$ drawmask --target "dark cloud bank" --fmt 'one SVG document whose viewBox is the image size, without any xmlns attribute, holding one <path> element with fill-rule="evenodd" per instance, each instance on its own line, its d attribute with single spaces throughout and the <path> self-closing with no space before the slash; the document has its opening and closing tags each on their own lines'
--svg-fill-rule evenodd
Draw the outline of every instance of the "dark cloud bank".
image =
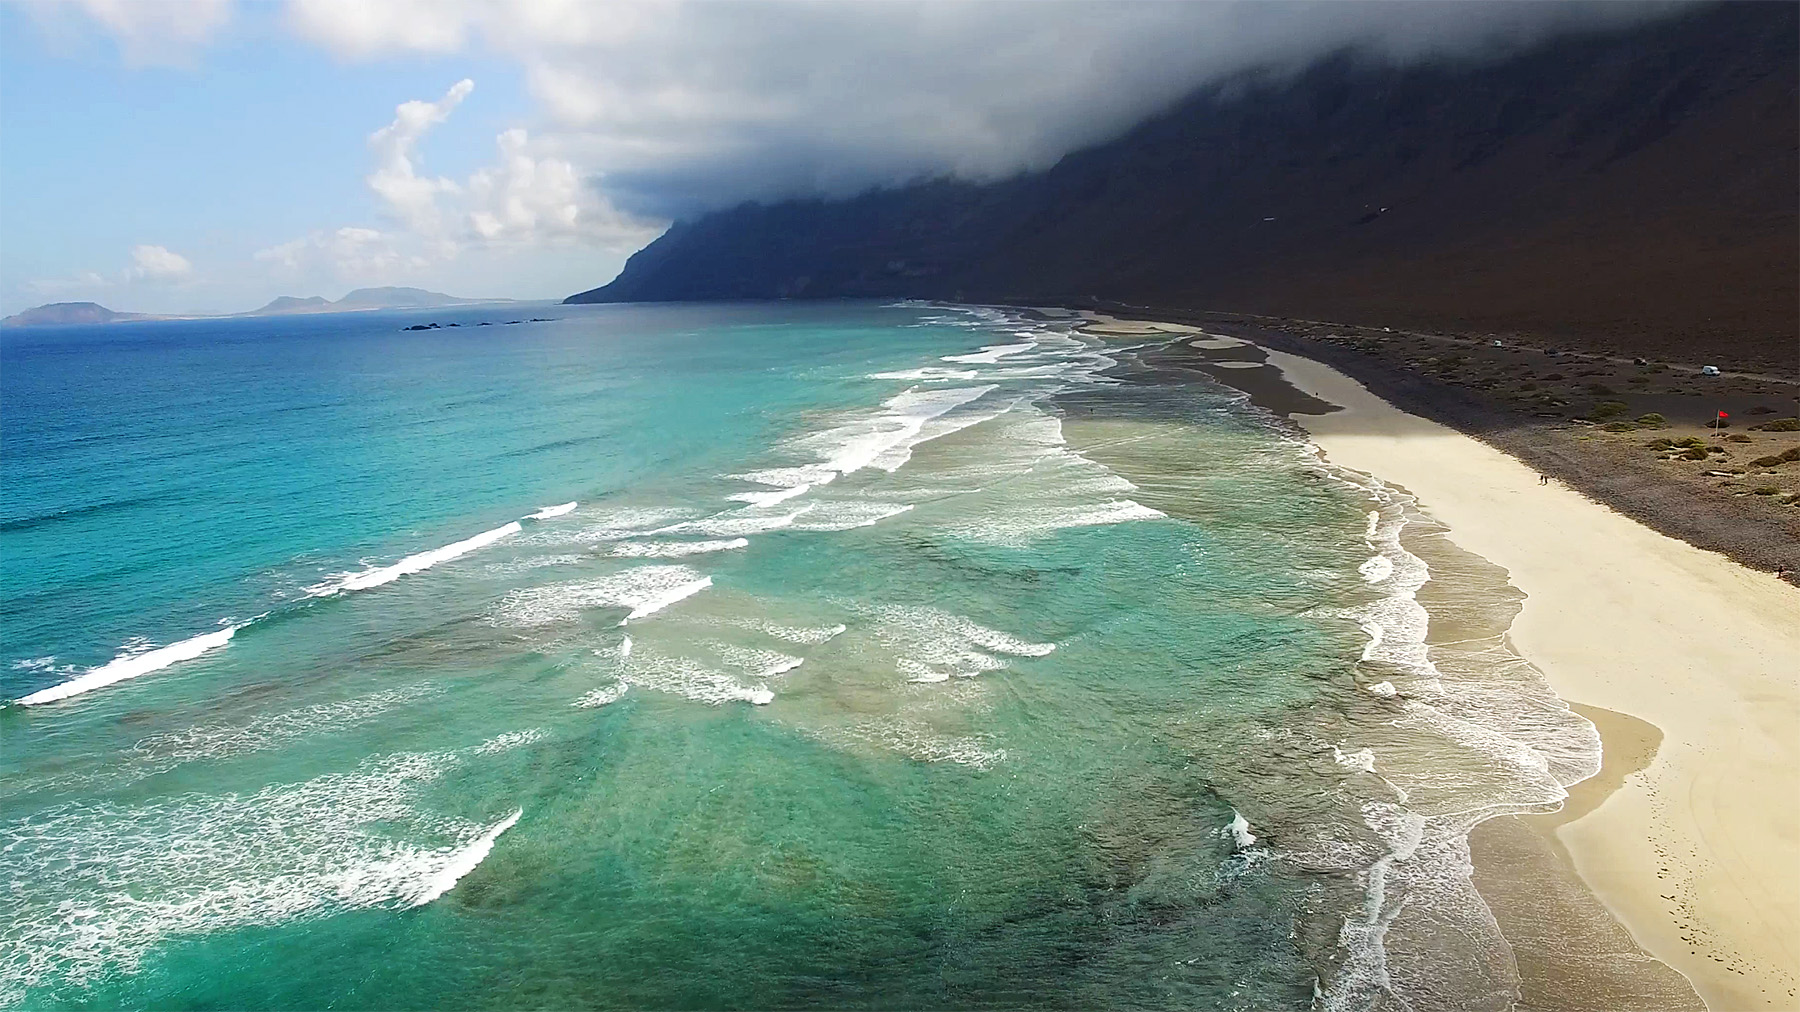
<svg viewBox="0 0 1800 1012">
<path fill-rule="evenodd" d="M 621 210 L 676 219 L 749 200 L 841 195 L 941 176 L 984 182 L 1048 168 L 1069 152 L 1106 141 L 1205 85 L 1250 71 L 1282 78 L 1333 54 L 1376 65 L 1475 64 L 1507 58 L 1559 35 L 1615 30 L 1678 14 L 1683 3 L 1464 1 L 1395 2 L 1266 0 L 1244 3 L 1127 2 L 783 4 L 713 4 L 685 7 L 606 41 L 538 51 L 540 85 L 568 123 L 586 132 L 606 173 L 600 185 Z"/>
</svg>

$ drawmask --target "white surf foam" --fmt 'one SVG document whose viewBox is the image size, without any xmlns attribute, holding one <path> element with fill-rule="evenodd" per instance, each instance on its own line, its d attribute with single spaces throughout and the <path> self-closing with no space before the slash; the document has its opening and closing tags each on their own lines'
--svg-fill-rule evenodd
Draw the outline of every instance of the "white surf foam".
<svg viewBox="0 0 1800 1012">
<path fill-rule="evenodd" d="M 765 680 L 781 676 L 799 667 L 804 663 L 804 659 L 774 651 L 719 643 L 711 645 L 722 661 L 758 680 Z"/>
<path fill-rule="evenodd" d="M 778 474 L 787 479 L 778 483 L 789 486 L 803 483 L 822 484 L 872 466 L 891 472 L 903 465 L 929 422 L 993 391 L 997 386 L 991 384 L 979 386 L 929 389 L 912 388 L 884 401 L 880 411 L 789 441 L 782 446 L 789 453 L 814 457 L 818 462 L 804 467 L 762 471 L 743 476 L 762 484 L 776 484 L 768 479 Z"/>
<path fill-rule="evenodd" d="M 400 707 L 443 691 L 434 683 L 422 682 L 343 700 L 312 705 L 255 717 L 245 723 L 201 725 L 147 736 L 133 745 L 128 756 L 147 773 L 167 771 L 184 762 L 225 758 L 280 747 L 318 734 L 326 734 L 354 727 Z"/>
<path fill-rule="evenodd" d="M 674 533 L 692 533 L 721 538 L 740 537 L 746 535 L 765 533 L 791 526 L 809 507 L 804 507 L 791 513 L 768 515 L 745 511 L 721 513 L 711 517 L 672 525 L 647 532 L 652 535 Z"/>
<path fill-rule="evenodd" d="M 1347 753 L 1334 745 L 1333 750 L 1334 761 L 1341 766 L 1373 774 L 1375 770 L 1375 755 L 1372 749 L 1368 748 L 1358 749 Z"/>
<path fill-rule="evenodd" d="M 811 483 L 802 483 L 791 487 L 778 489 L 770 492 L 744 492 L 726 496 L 728 500 L 745 502 L 758 507 L 768 507 L 806 493 L 811 489 Z"/>
<path fill-rule="evenodd" d="M 948 762 L 985 771 L 1004 762 L 1008 754 L 1006 749 L 996 747 L 982 738 L 942 733 L 923 721 L 904 717 L 893 717 L 840 727 L 815 729 L 805 733 L 839 747 L 859 745 L 872 746 L 902 755 L 915 761 L 931 763 Z"/>
<path fill-rule="evenodd" d="M 629 684 L 621 682 L 616 684 L 592 690 L 578 698 L 572 705 L 581 708 L 596 708 L 603 707 L 622 698 L 629 691 Z"/>
<path fill-rule="evenodd" d="M 414 907 L 428 904 L 453 888 L 460 880 L 484 861 L 491 851 L 498 837 L 512 827 L 522 815 L 522 808 L 513 813 L 490 828 L 481 836 L 454 854 L 450 861 L 424 884 L 408 905 Z"/>
<path fill-rule="evenodd" d="M 964 381 L 976 378 L 979 373 L 975 370 L 959 370 L 940 367 L 924 367 L 915 369 L 867 374 L 869 379 L 878 379 L 923 382 Z"/>
<path fill-rule="evenodd" d="M 823 473 L 816 467 L 785 467 L 763 469 L 729 476 L 741 480 L 772 487 L 790 487 L 800 484 L 808 484 L 818 479 Z"/>
<path fill-rule="evenodd" d="M 728 673 L 711 668 L 690 658 L 641 653 L 625 670 L 622 680 L 636 687 L 679 695 L 691 700 L 717 705 L 733 702 L 746 702 L 756 705 L 766 705 L 774 699 L 774 693 L 764 684 L 746 685 Z"/>
<path fill-rule="evenodd" d="M 1389 558 L 1383 555 L 1378 555 L 1370 558 L 1359 565 L 1358 570 L 1365 581 L 1372 584 L 1381 582 L 1389 577 L 1394 571 L 1393 563 Z"/>
<path fill-rule="evenodd" d="M 710 580 L 689 567 L 678 565 L 647 565 L 630 568 L 600 579 L 515 589 L 501 601 L 493 618 L 494 624 L 517 627 L 533 627 L 574 620 L 585 610 L 603 607 L 625 607 L 637 618 L 704 589 Z M 650 604 L 656 605 L 648 611 L 641 611 Z"/>
<path fill-rule="evenodd" d="M 792 526 L 797 530 L 817 532 L 832 532 L 872 526 L 883 520 L 911 511 L 915 506 L 909 504 L 839 500 L 817 502 Z"/>
<path fill-rule="evenodd" d="M 65 699 L 122 681 L 139 677 L 225 646 L 240 629 L 250 623 L 244 622 L 145 652 L 119 656 L 112 661 L 68 681 L 29 694 L 17 700 L 20 705 L 39 705 Z"/>
<path fill-rule="evenodd" d="M 941 356 L 941 361 L 969 364 L 995 364 L 1002 358 L 1033 350 L 1038 346 L 1038 342 L 1030 340 L 1014 344 L 985 346 L 979 352 L 961 355 Z"/>
<path fill-rule="evenodd" d="M 977 486 L 978 506 L 957 510 L 939 520 L 942 530 L 954 536 L 1012 547 L 1024 547 L 1061 529 L 1108 525 L 1163 518 L 1165 514 L 1130 497 L 1137 486 L 1103 466 L 1066 446 L 1061 420 L 1042 411 L 1024 398 L 1015 398 L 996 412 L 962 412 L 943 420 L 948 424 L 960 423 L 972 415 L 982 414 L 978 420 L 990 422 L 978 451 L 963 451 L 960 463 L 935 474 L 938 479 Z"/>
<path fill-rule="evenodd" d="M 672 558 L 747 548 L 750 543 L 746 538 L 684 542 L 622 542 L 614 545 L 610 554 L 617 557 Z"/>
<path fill-rule="evenodd" d="M 1254 845 L 1257 838 L 1250 830 L 1249 823 L 1241 813 L 1233 808 L 1233 820 L 1224 828 L 1223 833 L 1233 840 L 1234 848 L 1240 851 L 1244 850 Z"/>
<path fill-rule="evenodd" d="M 673 587 L 644 599 L 619 623 L 623 625 L 629 621 L 644 618 L 712 586 L 712 578 L 707 576 Z"/>
<path fill-rule="evenodd" d="M 321 917 L 349 910 L 406 906 L 437 894 L 473 867 L 514 820 L 486 826 L 420 811 L 416 800 L 427 785 L 474 756 L 474 750 L 380 756 L 364 761 L 352 770 L 240 794 L 178 794 L 135 803 L 75 802 L 0 823 L 0 852 L 6 853 L 9 888 L 0 892 L 0 1005 L 18 1005 L 32 989 L 74 986 L 137 969 L 143 956 L 168 940 Z"/>
<path fill-rule="evenodd" d="M 548 732 L 541 728 L 532 728 L 516 731 L 503 733 L 485 741 L 471 750 L 475 755 L 492 755 L 499 754 L 544 740 L 548 737 Z"/>
<path fill-rule="evenodd" d="M 1413 500 L 1370 477 L 1323 466 L 1321 473 L 1363 491 L 1378 508 L 1369 512 L 1364 539 L 1374 554 L 1358 568 L 1365 582 L 1381 585 L 1382 599 L 1335 613 L 1357 621 L 1368 637 L 1357 682 L 1364 691 L 1394 701 L 1382 726 L 1400 729 L 1400 737 L 1385 740 L 1379 774 L 1374 749 L 1331 750 L 1337 764 L 1377 777 L 1399 802 L 1365 800 L 1362 819 L 1386 850 L 1337 867 L 1361 870 L 1366 895 L 1362 911 L 1346 918 L 1339 935 L 1346 960 L 1323 994 L 1322 1010 L 1366 1009 L 1380 1003 L 1413 1008 L 1450 988 L 1493 987 L 1497 995 L 1509 988 L 1511 956 L 1471 878 L 1467 833 L 1486 818 L 1510 812 L 1547 810 L 1567 797 L 1566 787 L 1598 770 L 1598 736 L 1556 697 L 1538 671 L 1504 647 L 1504 636 L 1434 645 L 1425 641 L 1430 618 L 1416 594 L 1433 575 L 1429 566 L 1402 544 L 1401 534 L 1412 522 L 1433 523 L 1413 509 Z M 1457 963 L 1410 944 L 1397 952 L 1388 948 L 1389 927 L 1401 918 L 1434 933 L 1454 932 L 1467 941 Z M 1449 557 L 1451 589 L 1458 589 L 1454 556 Z"/>
<path fill-rule="evenodd" d="M 719 624 L 755 630 L 780 640 L 801 645 L 816 645 L 824 643 L 845 632 L 847 627 L 841 624 L 813 627 L 788 626 L 756 619 L 744 618 L 721 618 L 712 620 Z"/>
<path fill-rule="evenodd" d="M 515 543 L 523 545 L 543 546 L 604 543 L 642 535 L 676 521 L 691 518 L 696 514 L 693 509 L 674 507 L 618 507 L 598 512 L 591 507 L 579 515 L 585 518 L 593 512 L 592 522 L 574 529 L 569 524 L 549 525 L 535 525 L 519 537 Z"/>
<path fill-rule="evenodd" d="M 489 545 L 522 530 L 522 526 L 517 520 L 455 543 L 407 557 L 389 566 L 374 568 L 351 574 L 307 588 L 308 595 L 318 597 L 369 589 L 387 584 L 404 576 L 422 571 Z"/>
<path fill-rule="evenodd" d="M 578 502 L 572 501 L 564 504 L 545 507 L 527 515 L 526 519 L 540 520 L 552 518 L 568 514 L 576 509 Z"/>
<path fill-rule="evenodd" d="M 1024 657 L 1044 656 L 1056 649 L 1054 643 L 1034 643 L 976 623 L 963 617 L 931 607 L 885 606 L 871 610 L 876 638 L 895 653 L 896 669 L 916 683 L 942 682 L 954 677 L 965 678 L 1008 667 L 1010 662 L 997 654 Z"/>
<path fill-rule="evenodd" d="M 559 554 L 555 555 L 528 557 L 505 562 L 490 563 L 483 566 L 483 572 L 493 576 L 514 576 L 540 568 L 574 565 L 589 561 L 590 557 L 583 554 Z"/>
</svg>

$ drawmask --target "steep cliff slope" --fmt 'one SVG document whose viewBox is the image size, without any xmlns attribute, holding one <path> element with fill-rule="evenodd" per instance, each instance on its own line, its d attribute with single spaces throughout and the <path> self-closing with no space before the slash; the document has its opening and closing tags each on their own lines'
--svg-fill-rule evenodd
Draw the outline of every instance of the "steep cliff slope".
<svg viewBox="0 0 1800 1012">
<path fill-rule="evenodd" d="M 634 257 L 612 284 L 571 297 L 570 302 L 905 296 L 1017 302 L 1098 298 L 1142 304 L 1481 332 L 1520 332 L 1605 349 L 1688 358 L 1701 354 L 1775 367 L 1793 362 L 1800 301 L 1800 6 L 1775 3 L 1706 6 L 1620 34 L 1564 38 L 1497 62 L 1389 67 L 1344 53 L 1293 76 L 1252 75 L 1210 87 L 1108 144 L 1070 155 L 1048 171 L 982 186 L 945 179 L 843 200 L 747 205 L 678 224 Z"/>
</svg>

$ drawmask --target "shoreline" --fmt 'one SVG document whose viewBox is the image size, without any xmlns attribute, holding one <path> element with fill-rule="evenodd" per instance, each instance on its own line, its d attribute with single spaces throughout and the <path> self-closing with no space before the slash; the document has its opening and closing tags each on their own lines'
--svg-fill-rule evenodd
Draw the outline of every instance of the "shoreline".
<svg viewBox="0 0 1800 1012">
<path fill-rule="evenodd" d="M 1783 453 L 1800 443 L 1800 436 L 1755 430 L 1760 423 L 1800 411 L 1800 381 L 1789 377 L 1746 374 L 1704 379 L 1697 365 L 1624 360 L 1532 346 L 1492 335 L 1448 335 L 1223 313 L 1113 306 L 1075 311 L 1089 320 L 1088 332 L 1115 338 L 1205 331 L 1318 362 L 1363 384 L 1402 411 L 1443 424 L 1509 455 L 1658 532 L 1764 572 L 1787 569 L 1789 582 L 1800 588 L 1800 462 L 1759 468 L 1763 455 Z M 1647 444 L 1655 437 L 1697 438 L 1710 445 L 1706 460 L 1678 459 Z M 1618 433 L 1593 420 L 1604 399 L 1617 397 L 1627 418 L 1667 418 L 1647 426 L 1628 424 Z M 1716 408 L 1732 415 L 1725 434 L 1706 427 Z M 1128 314 L 1124 321 L 1105 312 Z"/>
<path fill-rule="evenodd" d="M 1616 787 L 1540 824 L 1583 882 L 1646 952 L 1683 974 L 1712 1010 L 1800 1008 L 1800 905 L 1800 817 L 1790 802 L 1800 795 L 1800 687 L 1788 669 L 1800 654 L 1800 595 L 1778 580 L 1663 534 L 1557 483 L 1540 487 L 1538 473 L 1518 459 L 1458 431 L 1401 410 L 1329 365 L 1299 355 L 1258 347 L 1299 394 L 1339 409 L 1318 413 L 1305 407 L 1289 415 L 1334 462 L 1405 487 L 1428 513 L 1449 526 L 1454 543 L 1504 568 L 1527 599 L 1508 636 L 1514 647 L 1542 671 L 1563 700 L 1632 717 L 1660 732 L 1663 739 L 1646 768 L 1618 775 Z M 1230 377 L 1266 372 L 1244 368 Z"/>
</svg>

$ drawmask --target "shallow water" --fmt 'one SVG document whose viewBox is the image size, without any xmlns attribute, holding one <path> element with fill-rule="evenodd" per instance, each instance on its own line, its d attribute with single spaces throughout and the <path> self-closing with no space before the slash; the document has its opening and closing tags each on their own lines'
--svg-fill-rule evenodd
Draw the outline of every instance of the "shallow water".
<svg viewBox="0 0 1800 1012">
<path fill-rule="evenodd" d="M 1284 423 L 1210 382 L 1169 382 L 1126 345 L 1072 334 L 1070 322 L 977 307 L 789 305 L 512 308 L 22 331 L 5 336 L 0 696 L 23 701 L 0 710 L 0 1002 L 38 1007 L 965 1006 L 1290 1008 L 1505 1007 L 1515 989 L 1505 945 L 1467 881 L 1465 832 L 1482 815 L 1554 804 L 1594 763 L 1593 735 L 1501 643 L 1448 656 L 1425 646 L 1424 563 L 1401 539 L 1423 521 L 1403 494 L 1326 466 Z M 1443 614 L 1504 600 L 1503 585 L 1444 574 Z M 400 328 L 423 319 L 466 324 L 422 334 Z"/>
</svg>

